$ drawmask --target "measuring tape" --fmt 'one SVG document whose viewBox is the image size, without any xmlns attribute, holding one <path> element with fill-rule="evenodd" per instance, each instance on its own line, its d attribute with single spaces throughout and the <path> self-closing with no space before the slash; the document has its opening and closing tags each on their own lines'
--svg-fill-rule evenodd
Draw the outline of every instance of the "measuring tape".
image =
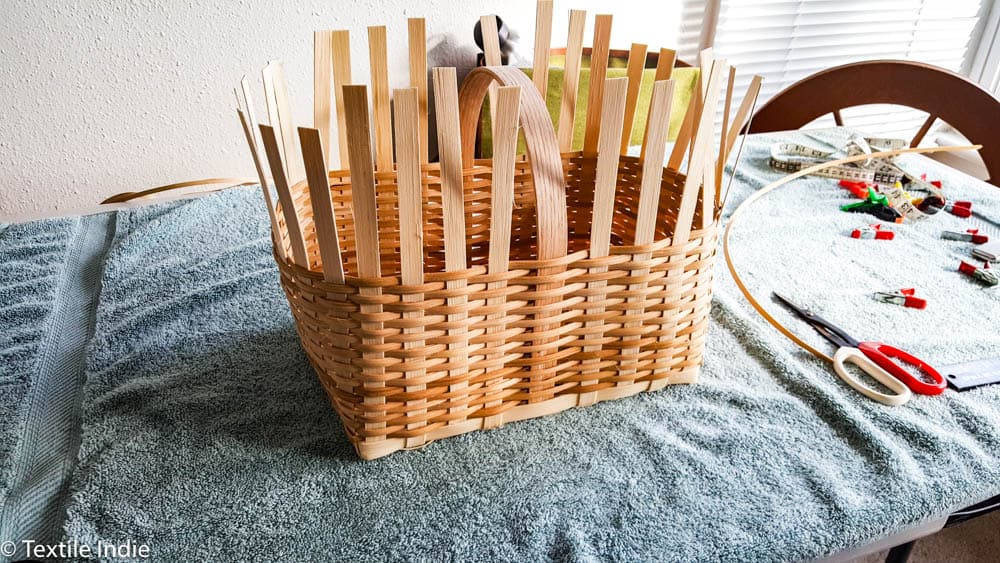
<svg viewBox="0 0 1000 563">
<path fill-rule="evenodd" d="M 809 168 L 814 168 L 807 174 L 812 175 L 872 184 L 883 186 L 880 191 L 887 199 L 891 207 L 907 220 L 921 221 L 931 216 L 917 208 L 919 201 L 910 196 L 909 191 L 924 191 L 944 202 L 943 192 L 936 186 L 904 171 L 895 163 L 897 154 L 873 158 L 872 154 L 900 151 L 908 145 L 904 139 L 885 138 L 854 135 L 848 141 L 843 151 L 850 158 L 857 159 L 849 163 L 817 167 L 828 162 L 837 151 L 824 151 L 795 143 L 776 143 L 772 145 L 769 163 L 771 168 L 789 173 L 796 173 Z M 900 184 L 905 179 L 910 190 L 904 190 Z M 867 154 L 867 159 L 856 158 Z"/>
<path fill-rule="evenodd" d="M 813 171 L 812 175 L 885 185 L 891 185 L 903 178 L 903 173 L 891 163 L 896 157 L 870 159 L 826 167 Z M 810 167 L 827 162 L 837 151 L 824 151 L 796 143 L 777 143 L 772 145 L 769 163 L 771 168 L 789 173 L 795 173 Z M 863 154 L 870 155 L 874 152 L 896 151 L 906 146 L 906 140 L 856 136 L 850 138 L 845 148 L 848 157 L 859 156 Z"/>
<path fill-rule="evenodd" d="M 926 192 L 929 197 L 939 200 L 942 206 L 946 202 L 942 189 L 937 186 L 918 177 L 911 175 L 894 164 L 888 164 L 898 171 L 900 175 L 908 181 L 907 190 L 903 189 L 900 183 L 894 183 L 891 187 L 887 186 L 880 191 L 885 195 L 893 209 L 906 219 L 915 222 L 925 220 L 934 214 L 922 211 L 917 207 L 922 199 L 913 198 L 909 192 L 916 191 Z"/>
<path fill-rule="evenodd" d="M 890 188 L 881 189 L 881 193 L 886 196 L 890 206 L 906 220 L 914 222 L 921 221 L 926 219 L 931 216 L 919 210 L 908 193 L 904 190 L 898 181 Z"/>
<path fill-rule="evenodd" d="M 772 169 L 788 173 L 795 173 L 828 160 L 835 153 L 820 150 L 793 143 L 778 143 L 772 145 L 769 163 Z M 835 165 L 812 172 L 812 175 L 860 182 L 877 183 L 875 170 L 849 165 Z M 883 177 L 879 179 L 883 182 L 889 178 Z"/>
</svg>

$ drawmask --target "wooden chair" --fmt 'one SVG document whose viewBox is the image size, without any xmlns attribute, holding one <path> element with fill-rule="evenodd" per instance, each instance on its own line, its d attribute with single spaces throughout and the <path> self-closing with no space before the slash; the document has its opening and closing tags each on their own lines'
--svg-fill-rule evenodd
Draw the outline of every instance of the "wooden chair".
<svg viewBox="0 0 1000 563">
<path fill-rule="evenodd" d="M 840 109 L 869 104 L 896 104 L 927 112 L 928 117 L 909 144 L 916 147 L 937 119 L 945 121 L 972 142 L 983 145 L 980 154 L 993 184 L 1000 186 L 1000 101 L 976 84 L 957 74 L 931 65 L 907 61 L 883 60 L 848 64 L 816 73 L 786 88 L 773 97 L 754 114 L 749 131 L 755 133 L 798 129 L 821 116 L 832 113 L 837 125 L 844 125 Z"/>
<path fill-rule="evenodd" d="M 609 60 L 618 60 L 620 64 L 623 68 L 629 57 L 630 51 L 626 49 L 609 49 Z M 656 68 L 659 57 L 659 53 L 656 49 L 652 49 L 647 52 L 644 68 L 650 69 Z M 550 56 L 566 56 L 567 47 L 565 47 L 550 48 Z M 674 68 L 691 68 L 690 64 L 680 59 L 676 59 L 674 63 Z M 592 52 L 592 47 L 582 47 L 582 57 L 589 59 Z"/>
</svg>

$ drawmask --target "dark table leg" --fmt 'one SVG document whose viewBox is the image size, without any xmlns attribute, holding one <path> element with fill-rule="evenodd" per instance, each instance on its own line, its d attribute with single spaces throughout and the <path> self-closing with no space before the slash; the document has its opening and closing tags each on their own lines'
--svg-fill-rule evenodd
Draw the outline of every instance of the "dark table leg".
<svg viewBox="0 0 1000 563">
<path fill-rule="evenodd" d="M 943 528 L 947 528 L 994 511 L 1000 510 L 1000 495 L 978 503 L 951 515 Z M 908 560 L 914 547 L 916 540 L 899 545 L 891 549 L 886 556 L 885 563 L 906 563 Z"/>
<path fill-rule="evenodd" d="M 885 563 L 906 563 L 908 560 L 916 542 L 916 540 L 896 546 L 892 548 L 888 553 L 885 560 Z"/>
</svg>

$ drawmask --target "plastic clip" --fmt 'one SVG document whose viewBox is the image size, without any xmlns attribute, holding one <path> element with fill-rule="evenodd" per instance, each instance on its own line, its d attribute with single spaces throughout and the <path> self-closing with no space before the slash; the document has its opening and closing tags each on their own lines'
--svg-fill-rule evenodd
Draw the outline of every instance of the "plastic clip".
<svg viewBox="0 0 1000 563">
<path fill-rule="evenodd" d="M 878 224 L 874 224 L 856 229 L 851 232 L 851 237 L 857 239 L 893 240 L 895 233 L 889 229 L 883 230 L 881 228 L 882 226 Z"/>
<path fill-rule="evenodd" d="M 893 222 L 902 222 L 903 218 L 898 212 L 890 207 L 887 196 L 875 192 L 874 188 L 869 187 L 865 201 L 842 205 L 840 209 L 847 212 L 870 214 L 884 221 Z"/>
<path fill-rule="evenodd" d="M 928 180 L 926 175 L 928 174 L 924 173 L 920 175 L 920 179 L 925 182 L 930 184 L 939 189 L 943 188 L 942 187 L 942 182 L 939 180 Z"/>
<path fill-rule="evenodd" d="M 975 244 L 983 244 L 989 242 L 989 237 L 986 235 L 980 235 L 978 229 L 968 229 L 965 233 L 950 231 L 943 231 L 941 235 L 942 239 L 960 241 L 971 242 Z"/>
<path fill-rule="evenodd" d="M 947 203 L 944 207 L 945 211 L 962 218 L 967 218 L 971 216 L 972 212 L 972 202 L 966 201 L 954 201 L 956 202 Z"/>
<path fill-rule="evenodd" d="M 983 268 L 979 268 L 972 264 L 962 261 L 959 267 L 959 271 L 967 275 L 988 286 L 996 286 L 1000 283 L 1000 279 L 995 272 L 989 269 L 988 263 Z"/>
<path fill-rule="evenodd" d="M 910 308 L 921 309 L 925 309 L 927 305 L 927 301 L 922 298 L 915 297 L 915 288 L 904 288 L 894 292 L 874 292 L 875 299 L 880 302 L 899 305 Z"/>
<path fill-rule="evenodd" d="M 867 199 L 869 186 L 868 182 L 844 180 L 843 179 L 838 182 L 840 186 L 847 189 L 856 197 L 860 199 Z"/>
</svg>

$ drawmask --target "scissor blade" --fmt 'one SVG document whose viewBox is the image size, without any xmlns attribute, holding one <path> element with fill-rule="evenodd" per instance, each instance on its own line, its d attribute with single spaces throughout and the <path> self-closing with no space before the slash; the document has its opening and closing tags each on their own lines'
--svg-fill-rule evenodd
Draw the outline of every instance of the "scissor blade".
<svg viewBox="0 0 1000 563">
<path fill-rule="evenodd" d="M 772 292 L 773 296 L 779 299 L 782 304 L 793 311 L 801 317 L 808 320 L 811 316 L 809 311 L 795 304 L 787 297 L 777 292 Z"/>
<path fill-rule="evenodd" d="M 838 327 L 809 310 L 795 304 L 787 297 L 776 292 L 772 292 L 775 297 L 784 305 L 795 313 L 809 324 L 822 336 L 827 340 L 838 347 L 847 346 L 857 347 L 857 341 L 855 340 Z"/>
</svg>

